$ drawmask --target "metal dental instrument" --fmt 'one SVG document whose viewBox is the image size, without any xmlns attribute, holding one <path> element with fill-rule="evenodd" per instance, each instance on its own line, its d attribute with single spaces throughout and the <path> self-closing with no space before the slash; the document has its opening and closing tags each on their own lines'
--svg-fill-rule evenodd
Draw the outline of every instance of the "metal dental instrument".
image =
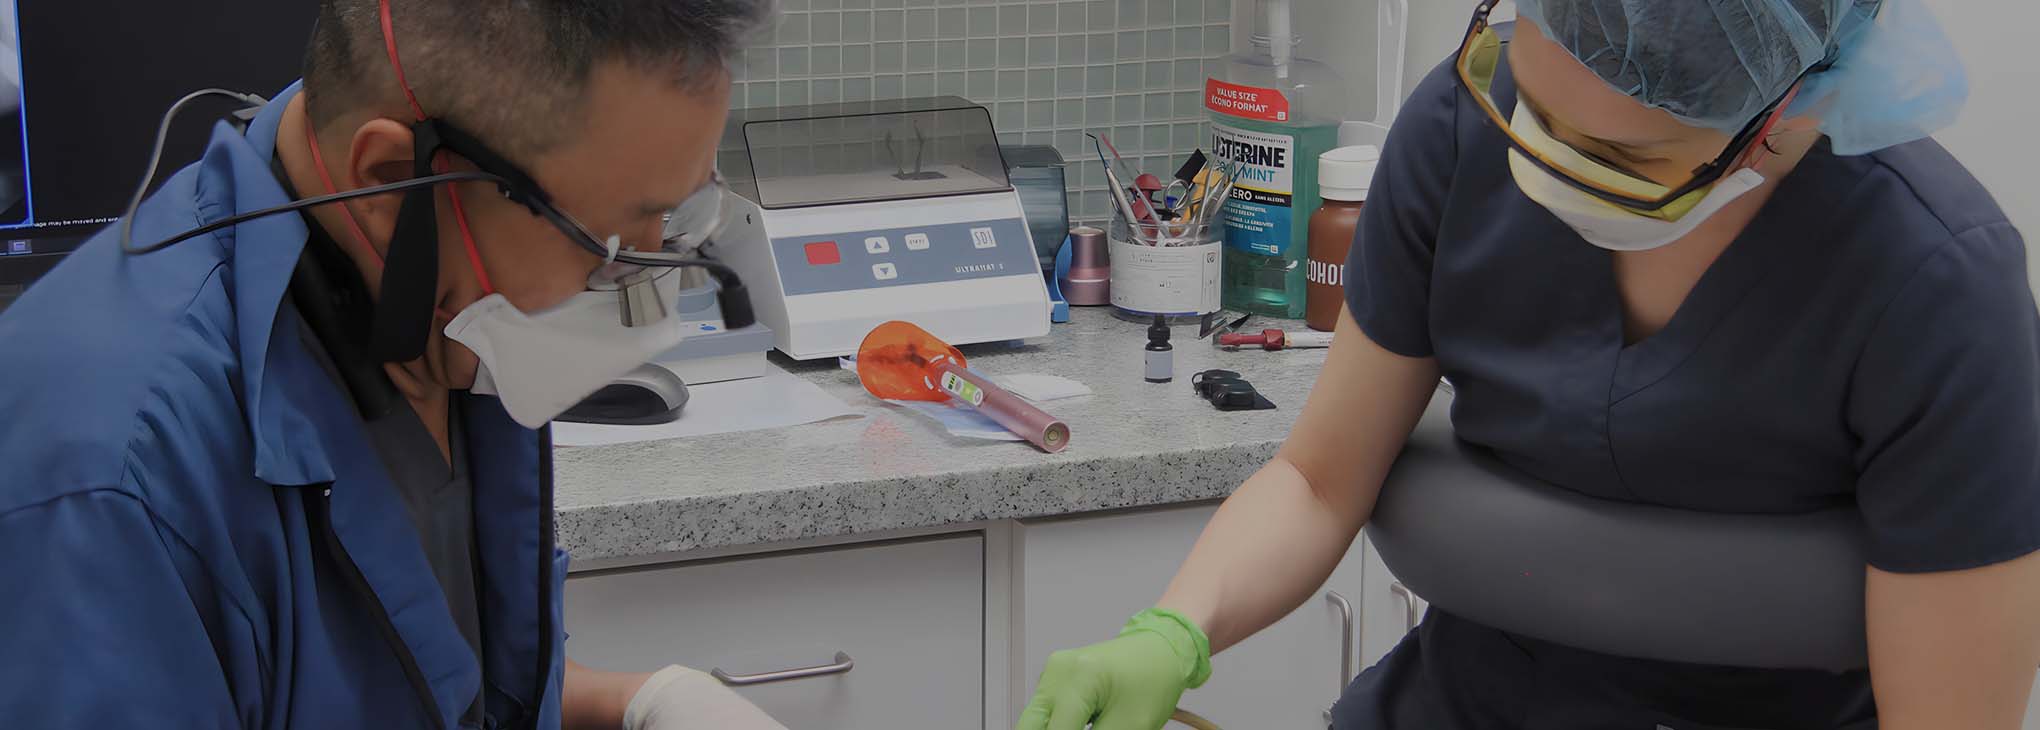
<svg viewBox="0 0 2040 730">
<path fill-rule="evenodd" d="M 1118 167 L 1120 173 L 1126 181 L 1131 182 L 1137 177 L 1136 171 L 1128 164 L 1117 150 L 1108 137 L 1100 135 L 1091 135 L 1098 139 L 1110 153 L 1111 158 Z"/>
<path fill-rule="evenodd" d="M 1119 212 L 1125 219 L 1129 228 L 1130 237 L 1139 243 L 1148 243 L 1142 233 L 1140 226 L 1140 218 L 1135 214 L 1135 210 L 1128 197 L 1126 190 L 1107 156 L 1103 142 L 1097 135 L 1086 133 L 1093 141 L 1106 176 L 1110 195 Z"/>
<path fill-rule="evenodd" d="M 1110 161 L 1108 167 L 1116 172 L 1123 186 L 1129 190 L 1132 209 L 1141 216 L 1137 220 L 1148 223 L 1159 223 L 1156 210 L 1144 191 L 1138 188 L 1138 181 L 1142 174 L 1123 158 L 1106 135 L 1087 133 L 1110 153 Z"/>
<path fill-rule="evenodd" d="M 1186 218 L 1193 202 L 1191 198 L 1194 187 L 1192 183 L 1178 179 L 1172 179 L 1159 192 L 1163 207 L 1177 218 Z"/>
<path fill-rule="evenodd" d="M 1212 193 L 1203 205 L 1203 222 L 1208 225 L 1216 222 L 1226 202 L 1230 200 L 1237 181 L 1238 163 L 1230 163 L 1221 167 L 1221 175 L 1223 182 L 1212 182 Z"/>
<path fill-rule="evenodd" d="M 1199 339 L 1210 339 L 1214 348 L 1224 349 L 1218 337 L 1236 332 L 1250 320 L 1253 315 L 1222 310 L 1206 316 L 1200 328 Z"/>
</svg>

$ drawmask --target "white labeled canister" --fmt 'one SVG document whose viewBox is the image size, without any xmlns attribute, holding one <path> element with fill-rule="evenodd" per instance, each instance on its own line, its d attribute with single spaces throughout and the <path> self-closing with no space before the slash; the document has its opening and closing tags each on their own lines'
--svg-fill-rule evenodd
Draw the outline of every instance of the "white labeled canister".
<svg viewBox="0 0 2040 730">
<path fill-rule="evenodd" d="M 1111 304 L 1121 310 L 1142 315 L 1161 314 L 1171 316 L 1208 314 L 1220 309 L 1221 266 L 1223 243 L 1215 242 L 1193 246 L 1150 246 L 1115 240 L 1110 242 L 1112 274 Z"/>
</svg>

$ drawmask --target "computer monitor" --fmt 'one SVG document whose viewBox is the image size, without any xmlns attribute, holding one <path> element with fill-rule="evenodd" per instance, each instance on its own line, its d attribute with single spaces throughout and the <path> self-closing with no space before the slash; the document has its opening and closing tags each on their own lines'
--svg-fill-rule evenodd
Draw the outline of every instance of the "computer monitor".
<svg viewBox="0 0 2040 730">
<path fill-rule="evenodd" d="M 88 237 L 119 217 L 145 168 L 160 118 L 173 102 L 193 90 L 215 87 L 271 96 L 297 78 L 318 5 L 315 0 L 180 0 L 176 2 L 125 2 L 114 0 L 0 0 L 0 309 Z M 234 103 L 221 98 L 188 105 L 167 141 L 158 181 L 200 156 L 215 124 Z"/>
</svg>

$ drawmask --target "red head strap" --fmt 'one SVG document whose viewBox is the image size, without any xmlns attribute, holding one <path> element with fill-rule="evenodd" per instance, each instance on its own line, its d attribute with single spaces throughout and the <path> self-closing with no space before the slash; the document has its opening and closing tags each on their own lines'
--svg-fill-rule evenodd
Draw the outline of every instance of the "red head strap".
<svg viewBox="0 0 2040 730">
<path fill-rule="evenodd" d="M 1803 81 L 1792 86 L 1759 130 L 1748 148 L 1737 162 L 1735 167 L 1755 167 L 1765 159 L 1770 150 L 1769 141 L 1772 131 L 1782 120 L 1803 86 Z"/>
<path fill-rule="evenodd" d="M 375 249 L 356 219 L 351 209 L 343 202 L 341 206 L 350 229 L 363 252 L 367 254 L 372 265 L 372 271 L 366 272 L 369 277 L 381 279 L 383 258 Z M 307 142 L 316 171 L 327 194 L 337 194 L 338 190 L 325 163 L 312 123 L 308 119 L 305 126 Z"/>
<path fill-rule="evenodd" d="M 380 24 L 389 58 L 400 86 L 417 120 L 422 121 L 427 118 L 408 82 L 401 63 L 394 34 L 392 15 L 390 0 L 379 0 Z"/>
<path fill-rule="evenodd" d="M 400 86 L 417 120 L 423 123 L 427 117 L 404 73 L 395 37 L 390 0 L 379 0 L 380 23 L 388 56 Z M 465 214 L 458 188 L 449 186 L 447 191 L 471 266 L 485 295 L 496 292 L 483 265 Z M 433 169 L 442 174 L 448 170 L 443 151 L 433 161 Z"/>
</svg>

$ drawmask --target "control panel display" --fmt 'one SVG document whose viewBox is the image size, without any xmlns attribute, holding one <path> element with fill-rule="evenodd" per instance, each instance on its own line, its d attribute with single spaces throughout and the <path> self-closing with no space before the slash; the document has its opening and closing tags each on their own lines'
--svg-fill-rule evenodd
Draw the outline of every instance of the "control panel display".
<svg viewBox="0 0 2040 730">
<path fill-rule="evenodd" d="M 1018 218 L 864 231 L 848 231 L 831 235 L 776 238 L 771 243 L 786 296 L 791 296 L 1033 274 L 1038 272 L 1033 242 L 1023 222 Z"/>
</svg>

